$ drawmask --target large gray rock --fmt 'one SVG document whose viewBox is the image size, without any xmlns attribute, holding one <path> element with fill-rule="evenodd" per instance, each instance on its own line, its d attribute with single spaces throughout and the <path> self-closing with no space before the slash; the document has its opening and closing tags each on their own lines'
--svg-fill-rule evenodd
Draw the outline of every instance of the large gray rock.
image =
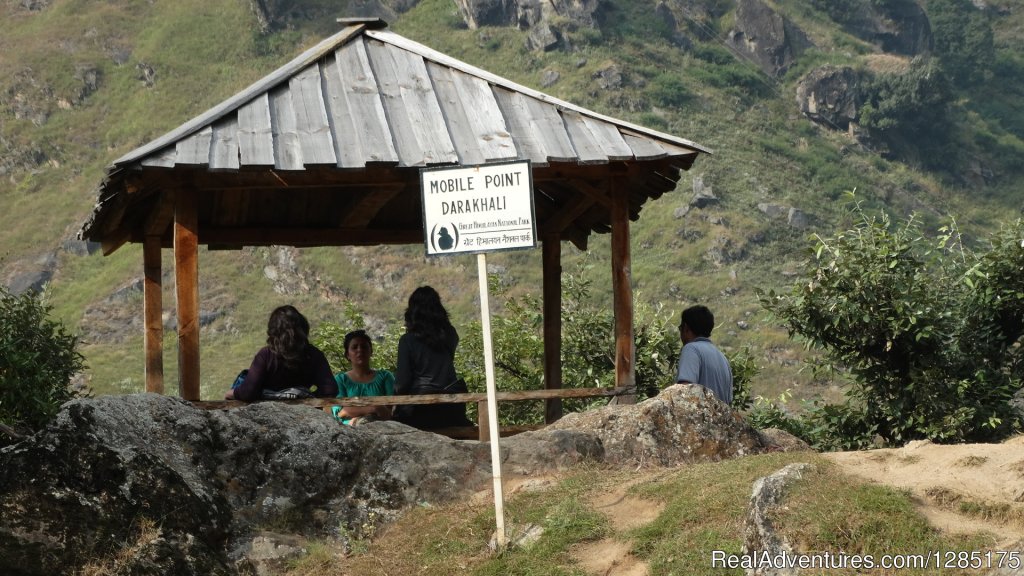
<svg viewBox="0 0 1024 576">
<path fill-rule="evenodd" d="M 806 34 L 790 21 L 784 18 L 761 0 L 739 0 L 736 11 L 735 27 L 729 32 L 727 41 L 736 50 L 745 55 L 754 62 L 768 75 L 778 77 L 784 74 L 802 52 L 812 45 Z"/>
<path fill-rule="evenodd" d="M 18 575 L 68 573 L 80 570 L 85 562 L 109 562 L 115 553 L 123 573 L 205 574 L 270 571 L 302 546 L 287 540 L 287 533 L 344 539 L 391 520 L 408 507 L 466 497 L 491 481 L 490 445 L 473 441 L 457 441 L 392 422 L 375 422 L 355 428 L 342 426 L 322 411 L 303 406 L 268 402 L 226 411 L 203 411 L 179 399 L 149 394 L 69 401 L 46 431 L 0 451 L 0 573 Z M 717 460 L 760 451 L 756 434 L 727 407 L 695 386 L 672 386 L 658 397 L 634 406 L 617 406 L 568 417 L 547 429 L 501 440 L 503 474 L 530 475 L 561 469 L 583 461 L 672 465 L 699 460 Z"/>
<path fill-rule="evenodd" d="M 467 25 L 472 29 L 484 26 L 515 26 L 524 30 L 532 28 L 543 23 L 549 23 L 556 17 L 573 26 L 594 27 L 594 15 L 599 5 L 599 0 L 454 0 Z"/>
<path fill-rule="evenodd" d="M 263 30 L 268 31 L 280 30 L 296 26 L 296 21 L 320 21 L 334 24 L 337 17 L 379 17 L 387 22 L 394 22 L 399 15 L 415 7 L 419 0 L 353 0 L 342 5 L 343 13 L 339 13 L 339 4 L 328 2 L 296 2 L 292 0 L 250 0 L 249 4 Z"/>
<path fill-rule="evenodd" d="M 793 555 L 793 549 L 790 543 L 776 532 L 772 518 L 775 512 L 782 504 L 787 491 L 796 482 L 802 479 L 804 473 L 813 469 L 812 465 L 805 463 L 792 463 L 769 476 L 757 479 L 753 486 L 745 520 L 743 553 L 749 555 L 763 555 L 773 558 L 782 555 Z M 746 576 L 792 576 L 800 573 L 799 569 L 782 566 L 760 566 L 746 570 Z"/>
<path fill-rule="evenodd" d="M 31 258 L 26 258 L 13 263 L 9 266 L 4 283 L 9 292 L 18 295 L 28 292 L 41 293 L 57 271 L 58 261 L 55 253 L 47 253 Z"/>
<path fill-rule="evenodd" d="M 835 129 L 847 130 L 851 122 L 856 121 L 862 100 L 859 75 L 850 67 L 823 66 L 810 71 L 800 81 L 797 88 L 797 103 L 802 113 L 814 121 Z"/>
<path fill-rule="evenodd" d="M 546 51 L 565 47 L 565 31 L 582 27 L 591 28 L 595 27 L 594 15 L 599 6 L 599 0 L 455 0 L 463 19 L 469 28 L 474 29 L 484 26 L 512 26 L 528 31 L 527 45 L 529 49 Z"/>
<path fill-rule="evenodd" d="M 862 39 L 877 45 L 883 52 L 912 56 L 929 52 L 932 42 L 932 35 L 928 18 L 920 3 L 915 0 L 890 0 L 886 2 L 877 2 L 870 0 L 859 0 L 855 2 L 845 2 L 843 10 L 834 12 L 833 15 L 846 31 Z"/>
<path fill-rule="evenodd" d="M 619 464 L 645 464 L 663 466 L 672 466 L 699 461 L 717 461 L 761 452 L 764 448 L 757 434 L 741 416 L 703 387 L 691 384 L 677 384 L 669 387 L 656 397 L 644 401 L 634 406 L 614 405 L 581 413 L 570 414 L 548 427 L 545 431 L 563 430 L 584 431 L 598 435 L 604 450 L 604 462 Z"/>
</svg>

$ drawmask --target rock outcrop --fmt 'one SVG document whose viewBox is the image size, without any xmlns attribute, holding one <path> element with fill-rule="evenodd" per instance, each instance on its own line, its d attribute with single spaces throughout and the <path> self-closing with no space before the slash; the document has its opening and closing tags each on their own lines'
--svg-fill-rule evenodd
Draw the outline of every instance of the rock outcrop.
<svg viewBox="0 0 1024 576">
<path fill-rule="evenodd" d="M 813 469 L 812 465 L 805 463 L 792 463 L 769 476 L 760 478 L 755 481 L 748 505 L 745 523 L 743 553 L 750 555 L 764 555 L 771 557 L 793 554 L 793 546 L 776 532 L 771 518 L 775 510 L 781 505 L 790 486 L 801 479 L 805 473 Z M 760 566 L 746 571 L 747 576 L 792 576 L 800 573 L 799 568 Z"/>
<path fill-rule="evenodd" d="M 0 451 L 0 572 L 15 575 L 69 573 L 116 555 L 124 573 L 216 574 L 249 571 L 268 549 L 281 548 L 281 536 L 264 543 L 267 533 L 347 538 L 392 519 L 410 506 L 462 498 L 486 486 L 491 477 L 489 444 L 472 441 L 457 441 L 392 422 L 376 422 L 354 428 L 339 425 L 323 411 L 299 405 L 261 403 L 228 411 L 205 411 L 179 399 L 149 394 L 69 401 L 46 431 Z M 560 469 L 583 461 L 669 465 L 734 457 L 762 450 L 755 432 L 726 406 L 697 386 L 677 385 L 636 406 L 615 406 L 567 417 L 547 429 L 501 440 L 504 475 L 528 475 Z"/>
<path fill-rule="evenodd" d="M 920 3 L 914 0 L 899 0 L 884 2 L 873 2 L 869 0 L 860 0 L 860 2 L 848 2 L 844 4 L 845 9 L 833 11 L 832 17 L 848 32 L 859 38 L 876 45 L 884 52 L 913 56 L 925 53 L 931 49 L 932 35 L 929 20 Z"/>
<path fill-rule="evenodd" d="M 848 129 L 849 125 L 857 120 L 862 98 L 860 91 L 860 79 L 857 73 L 850 67 L 823 66 L 812 70 L 803 77 L 798 85 L 796 99 L 801 112 L 809 118 L 832 129 Z"/>
<path fill-rule="evenodd" d="M 735 50 L 754 62 L 767 74 L 774 77 L 782 76 L 802 52 L 812 45 L 804 32 L 761 0 L 739 0 L 736 11 L 735 27 L 728 33 L 727 41 Z"/>
<path fill-rule="evenodd" d="M 708 390 L 702 386 L 677 384 L 670 387 L 658 396 L 635 406 L 612 405 L 582 413 L 569 414 L 547 428 L 546 433 L 561 430 L 571 430 L 596 434 L 605 450 L 604 461 L 615 464 L 647 464 L 661 466 L 673 466 L 700 461 L 715 461 L 757 453 L 764 448 L 755 431 L 727 405 L 719 400 Z"/>
<path fill-rule="evenodd" d="M 565 46 L 565 30 L 581 27 L 595 27 L 594 17 L 599 5 L 598 0 L 455 0 L 460 12 L 469 29 L 475 29 L 484 26 L 513 26 L 529 32 L 527 43 L 529 48 L 537 50 L 551 50 Z"/>
<path fill-rule="evenodd" d="M 309 2 L 295 2 L 291 0 L 250 0 L 250 5 L 261 27 L 265 32 L 286 29 L 293 26 L 295 21 L 310 21 L 319 20 L 333 23 L 337 17 L 374 17 L 381 18 L 388 22 L 393 22 L 397 16 L 415 7 L 419 0 L 355 0 L 344 5 L 344 14 L 338 14 L 338 5 L 328 2 L 323 3 Z"/>
</svg>

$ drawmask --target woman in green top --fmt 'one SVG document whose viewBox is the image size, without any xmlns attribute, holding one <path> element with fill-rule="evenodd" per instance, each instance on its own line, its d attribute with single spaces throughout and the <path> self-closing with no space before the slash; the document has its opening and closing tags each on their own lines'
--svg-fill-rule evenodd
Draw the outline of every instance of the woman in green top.
<svg viewBox="0 0 1024 576">
<path fill-rule="evenodd" d="M 371 359 L 373 352 L 372 340 L 364 330 L 355 330 L 345 335 L 344 342 L 345 356 L 352 366 L 349 371 L 336 374 L 335 378 L 338 388 L 338 397 L 375 396 L 387 396 L 394 395 L 395 376 L 388 370 L 374 370 L 371 366 Z M 388 406 L 367 406 L 363 407 L 349 406 L 334 406 L 331 411 L 337 419 L 345 424 L 354 425 L 366 420 L 377 419 L 390 419 L 393 407 Z"/>
</svg>

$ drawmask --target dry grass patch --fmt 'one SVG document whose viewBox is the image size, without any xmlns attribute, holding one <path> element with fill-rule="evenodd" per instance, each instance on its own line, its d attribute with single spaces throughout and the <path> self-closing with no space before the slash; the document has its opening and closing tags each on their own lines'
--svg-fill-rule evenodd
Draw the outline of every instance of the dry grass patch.
<svg viewBox="0 0 1024 576">
<path fill-rule="evenodd" d="M 982 465 L 988 461 L 988 457 L 972 455 L 959 458 L 953 465 L 960 467 L 977 467 Z"/>
<path fill-rule="evenodd" d="M 925 491 L 926 498 L 941 508 L 983 520 L 1009 524 L 1020 527 L 1024 527 L 1024 505 L 1005 502 L 990 502 L 970 497 L 948 488 L 942 487 L 935 487 Z"/>
</svg>

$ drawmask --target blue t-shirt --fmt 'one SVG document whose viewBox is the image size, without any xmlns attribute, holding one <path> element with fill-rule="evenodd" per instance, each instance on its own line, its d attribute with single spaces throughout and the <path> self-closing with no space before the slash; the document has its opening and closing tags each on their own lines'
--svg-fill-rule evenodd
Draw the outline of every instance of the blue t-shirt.
<svg viewBox="0 0 1024 576">
<path fill-rule="evenodd" d="M 710 390 L 722 401 L 731 405 L 733 398 L 733 378 L 730 365 L 725 357 L 708 338 L 698 337 L 684 346 L 681 352 L 677 372 L 677 382 L 687 382 L 701 385 Z"/>
</svg>

